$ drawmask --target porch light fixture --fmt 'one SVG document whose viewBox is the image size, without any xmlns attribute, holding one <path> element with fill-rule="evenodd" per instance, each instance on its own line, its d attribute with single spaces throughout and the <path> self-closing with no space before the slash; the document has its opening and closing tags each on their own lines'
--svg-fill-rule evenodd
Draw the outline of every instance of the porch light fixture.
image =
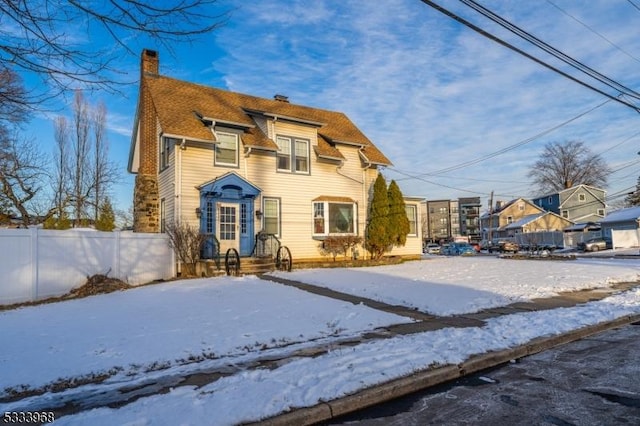
<svg viewBox="0 0 640 426">
<path fill-rule="evenodd" d="M 261 219 L 263 215 L 262 211 L 258 210 L 256 210 L 255 214 L 258 219 Z"/>
<path fill-rule="evenodd" d="M 198 219 L 201 218 L 201 210 L 198 206 L 195 210 L 196 216 Z"/>
</svg>

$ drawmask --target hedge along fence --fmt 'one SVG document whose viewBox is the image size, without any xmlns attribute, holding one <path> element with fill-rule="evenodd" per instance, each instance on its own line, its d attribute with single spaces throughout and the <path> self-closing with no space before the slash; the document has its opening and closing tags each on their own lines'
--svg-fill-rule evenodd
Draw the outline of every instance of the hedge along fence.
<svg viewBox="0 0 640 426">
<path fill-rule="evenodd" d="M 113 278 L 117 278 L 131 285 L 137 285 L 160 279 L 168 279 L 175 276 L 175 264 L 174 255 L 164 234 L 152 234 L 125 232 L 99 232 L 91 230 L 71 230 L 63 231 L 34 229 L 0 229 L 0 305 L 39 300 L 62 295 L 85 283 L 88 277 L 97 274 L 105 274 Z"/>
</svg>

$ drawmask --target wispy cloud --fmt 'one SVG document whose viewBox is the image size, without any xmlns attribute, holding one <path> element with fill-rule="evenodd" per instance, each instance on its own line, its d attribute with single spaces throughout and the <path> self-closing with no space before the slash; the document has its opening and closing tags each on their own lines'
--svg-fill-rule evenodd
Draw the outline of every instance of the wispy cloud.
<svg viewBox="0 0 640 426">
<path fill-rule="evenodd" d="M 435 185 L 406 176 L 425 174 L 488 155 L 553 127 L 602 102 L 604 98 L 483 37 L 417 1 L 367 2 L 315 2 L 308 11 L 308 2 L 262 2 L 260 7 L 243 6 L 238 23 L 217 33 L 215 42 L 224 50 L 213 66 L 229 89 L 269 97 L 276 93 L 286 93 L 293 102 L 344 111 L 392 160 L 395 166 L 386 172 L 389 177 L 398 179 L 405 193 L 433 198 L 453 198 L 470 194 L 450 188 L 455 187 L 485 195 L 494 189 L 505 194 L 532 196 L 527 171 L 547 141 L 581 139 L 596 153 L 619 143 L 637 127 L 638 114 L 613 102 L 562 128 L 504 154 L 442 176 L 424 177 Z M 636 61 L 628 55 L 629 51 L 640 55 L 640 45 L 635 31 L 640 15 L 635 16 L 623 3 L 574 1 L 563 5 L 564 13 L 549 3 L 487 1 L 483 4 L 568 54 L 637 89 L 639 85 Z M 575 76 L 573 71 L 456 2 L 441 2 L 472 21 Z M 603 154 L 613 166 L 636 154 L 633 140 Z M 612 188 L 632 184 L 630 179 L 618 182 L 612 175 Z M 603 39 L 614 40 L 615 46 Z"/>
<path fill-rule="evenodd" d="M 560 124 L 603 102 L 605 98 L 487 39 L 416 0 L 364 1 L 340 1 L 268 0 L 257 2 L 226 0 L 220 6 L 235 8 L 229 23 L 199 43 L 176 48 L 174 55 L 160 50 L 161 73 L 194 82 L 265 97 L 278 93 L 288 95 L 292 102 L 345 112 L 395 164 L 384 174 L 399 181 L 405 194 L 440 199 L 476 194 L 485 197 L 492 191 L 505 196 L 530 196 L 532 191 L 527 171 L 547 142 L 579 139 L 602 156 L 615 169 L 636 160 L 640 137 L 628 138 L 640 130 L 640 114 L 613 101 L 552 132 L 492 158 L 437 176 L 427 174 L 488 156 Z M 640 90 L 640 39 L 637 34 L 640 12 L 621 0 L 582 0 L 538 2 L 487 0 L 480 3 L 562 51 L 634 89 Z M 445 0 L 437 2 L 521 48 L 576 76 L 577 72 L 486 20 L 457 1 Z M 125 147 L 125 134 L 135 112 L 135 87 L 127 88 L 127 98 L 114 98 L 107 102 L 115 139 L 121 138 Z M 640 166 L 635 164 L 611 175 L 610 194 L 635 185 Z M 128 58 L 121 67 L 135 79 L 139 60 Z M 131 49 L 154 46 L 135 39 Z"/>
</svg>

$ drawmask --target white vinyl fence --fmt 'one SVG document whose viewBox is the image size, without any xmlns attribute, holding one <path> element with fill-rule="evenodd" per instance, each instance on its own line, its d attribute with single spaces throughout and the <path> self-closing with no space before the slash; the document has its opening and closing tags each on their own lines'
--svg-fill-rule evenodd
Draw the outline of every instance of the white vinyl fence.
<svg viewBox="0 0 640 426">
<path fill-rule="evenodd" d="M 30 301 L 66 294 L 72 289 L 85 283 L 88 277 L 97 274 L 104 274 L 114 278 L 118 278 L 131 285 L 137 285 L 160 279 L 168 279 L 175 276 L 175 264 L 173 252 L 168 245 L 166 236 L 162 234 L 147 234 L 127 232 L 99 232 L 91 230 L 70 230 L 64 231 L 35 229 L 0 229 L 0 305 Z"/>
</svg>

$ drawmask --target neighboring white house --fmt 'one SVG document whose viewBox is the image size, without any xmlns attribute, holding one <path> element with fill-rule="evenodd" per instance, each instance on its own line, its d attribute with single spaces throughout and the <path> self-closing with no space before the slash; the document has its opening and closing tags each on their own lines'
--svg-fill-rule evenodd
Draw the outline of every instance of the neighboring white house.
<svg viewBox="0 0 640 426">
<path fill-rule="evenodd" d="M 276 95 L 274 99 L 265 99 L 178 80 L 160 75 L 158 54 L 145 49 L 142 54 L 140 91 L 129 160 L 129 171 L 136 174 L 134 201 L 134 230 L 144 232 L 162 232 L 165 224 L 185 222 L 199 227 L 201 232 L 214 237 L 221 253 L 233 247 L 243 256 L 251 255 L 259 231 L 274 235 L 290 249 L 294 259 L 317 259 L 322 256 L 320 246 L 326 237 L 336 235 L 354 235 L 364 237 L 372 186 L 381 167 L 392 165 L 388 158 L 342 113 L 292 104 L 286 96 Z M 407 212 L 413 227 L 406 246 L 394 250 L 391 254 L 418 256 L 421 252 L 419 199 L 407 198 Z"/>
<path fill-rule="evenodd" d="M 604 218 L 600 222 L 603 236 L 611 237 L 614 248 L 627 248 L 639 246 L 640 230 L 640 207 L 631 207 L 618 210 L 610 213 Z"/>
</svg>

